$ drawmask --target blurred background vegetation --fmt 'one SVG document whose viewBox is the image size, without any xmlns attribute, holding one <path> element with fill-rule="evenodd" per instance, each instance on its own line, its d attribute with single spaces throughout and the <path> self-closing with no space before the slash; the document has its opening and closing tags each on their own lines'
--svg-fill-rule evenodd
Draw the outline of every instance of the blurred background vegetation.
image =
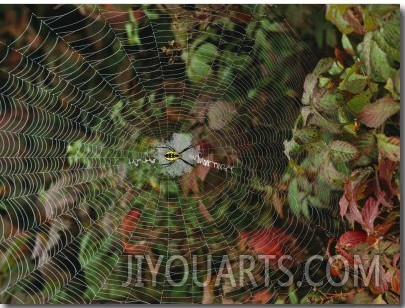
<svg viewBox="0 0 405 308">
<path fill-rule="evenodd" d="M 399 239 L 400 87 L 400 11 L 397 5 L 218 5 L 0 5 L 0 303 L 7 303 L 330 303 L 399 303 L 400 291 Z M 253 273 L 259 284 L 233 287 L 224 278 L 218 286 L 197 287 L 189 278 L 182 287 L 172 287 L 165 282 L 165 263 L 172 255 L 182 255 L 192 265 L 192 255 L 198 256 L 198 277 L 201 282 L 207 269 L 207 255 L 213 256 L 213 277 L 217 273 L 223 256 L 227 254 L 235 267 L 242 254 L 294 255 L 288 267 L 295 276 L 290 287 L 264 286 L 263 264 L 258 261 Z M 232 173 L 200 165 L 180 177 L 166 176 L 165 167 L 144 161 L 154 156 L 156 146 L 172 138 L 173 133 L 181 133 L 190 137 L 205 159 L 235 167 Z M 155 287 L 151 285 L 151 275 L 144 264 L 144 288 L 125 284 L 128 274 L 128 255 L 140 255 L 164 256 Z M 349 260 L 350 279 L 344 286 L 315 288 L 303 280 L 305 260 L 316 253 L 326 257 L 323 261 L 314 262 L 313 281 L 325 279 L 327 268 L 336 282 L 344 276 L 344 266 L 330 258 L 339 253 Z M 378 284 L 354 285 L 354 255 L 359 255 L 368 273 L 374 256 L 380 256 Z M 171 268 L 173 281 L 181 281 L 185 273 L 183 265 L 174 262 Z M 273 268 L 270 281 L 276 281 L 284 274 Z"/>
</svg>

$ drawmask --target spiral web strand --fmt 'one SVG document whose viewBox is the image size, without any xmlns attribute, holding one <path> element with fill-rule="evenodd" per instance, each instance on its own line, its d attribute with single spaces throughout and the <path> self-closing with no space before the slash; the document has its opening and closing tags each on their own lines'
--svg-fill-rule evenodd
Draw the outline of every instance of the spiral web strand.
<svg viewBox="0 0 405 308">
<path fill-rule="evenodd" d="M 63 6 L 18 6 L 15 26 L 12 32 L 2 31 L 0 45 L 0 135 L 1 277 L 0 293 L 2 302 L 28 303 L 179 303 L 250 302 L 258 291 L 286 292 L 274 282 L 281 276 L 271 269 L 268 285 L 264 281 L 263 265 L 257 258 L 259 252 L 250 246 L 278 246 L 296 258 L 290 268 L 296 272 L 302 250 L 307 250 L 313 235 L 302 223 L 287 214 L 283 218 L 274 208 L 274 195 L 288 161 L 284 151 L 284 141 L 290 138 L 292 124 L 298 112 L 305 66 L 296 54 L 305 50 L 277 11 L 277 7 L 256 5 L 242 7 L 227 5 L 202 6 L 194 10 L 175 6 L 141 6 L 119 11 L 96 6 Z M 219 277 L 224 254 L 237 273 L 240 255 L 251 255 L 257 262 L 252 272 L 258 286 L 246 283 L 233 287 L 224 277 L 217 286 L 197 287 L 192 280 L 193 272 L 201 282 L 206 278 L 208 258 L 212 257 L 211 278 Z M 190 274 L 181 286 L 174 286 L 167 281 L 178 283 L 184 276 L 184 264 L 175 259 L 170 269 L 164 267 L 170 256 L 182 256 L 190 266 Z M 169 165 L 164 155 L 172 149 L 178 153 L 189 146 L 193 147 L 180 156 L 190 165 L 179 159 Z M 137 285 L 137 258 L 142 255 L 142 286 Z M 161 256 L 163 260 L 156 274 L 149 272 L 147 262 L 155 266 Z M 257 232 L 254 245 L 247 243 L 252 232 Z M 127 284 L 128 272 L 132 273 L 132 281 Z M 274 232 L 282 228 L 290 234 Z M 266 31 L 264 19 L 271 23 Z M 320 223 L 329 220 L 319 216 Z M 197 271 L 192 268 L 194 257 Z M 272 32 L 271 25 L 279 27 Z M 285 74 L 287 68 L 294 73 Z"/>
</svg>

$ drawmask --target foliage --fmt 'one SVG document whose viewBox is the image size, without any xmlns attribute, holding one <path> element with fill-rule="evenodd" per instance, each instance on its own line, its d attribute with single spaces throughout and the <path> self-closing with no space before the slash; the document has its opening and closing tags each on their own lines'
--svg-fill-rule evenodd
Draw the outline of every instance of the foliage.
<svg viewBox="0 0 405 308">
<path fill-rule="evenodd" d="M 399 303 L 399 297 L 399 228 L 399 178 L 400 147 L 399 143 L 400 125 L 399 119 L 400 103 L 399 75 L 400 17 L 396 6 L 377 7 L 373 5 L 327 5 L 326 16 L 341 32 L 341 45 L 335 48 L 335 58 L 321 58 L 313 72 L 306 76 L 302 101 L 304 105 L 295 124 L 293 138 L 286 145 L 287 153 L 290 157 L 290 169 L 283 179 L 289 183 L 288 196 L 289 206 L 296 215 L 303 215 L 310 221 L 312 209 L 328 208 L 331 213 L 340 213 L 342 223 L 346 223 L 353 230 L 335 235 L 336 239 L 330 239 L 326 249 L 329 259 L 335 252 L 343 255 L 349 262 L 350 270 L 354 267 L 353 256 L 359 255 L 362 260 L 369 260 L 365 266 L 366 274 L 372 267 L 370 261 L 375 256 L 379 257 L 379 287 L 371 282 L 358 294 L 349 293 L 344 296 L 311 296 L 311 302 L 329 302 L 368 303 L 372 302 Z M 331 198 L 332 191 L 340 191 L 340 201 Z M 335 274 L 340 277 L 345 270 L 339 268 Z M 342 288 L 350 291 L 350 282 Z M 332 263 L 332 268 L 338 264 Z"/>
</svg>

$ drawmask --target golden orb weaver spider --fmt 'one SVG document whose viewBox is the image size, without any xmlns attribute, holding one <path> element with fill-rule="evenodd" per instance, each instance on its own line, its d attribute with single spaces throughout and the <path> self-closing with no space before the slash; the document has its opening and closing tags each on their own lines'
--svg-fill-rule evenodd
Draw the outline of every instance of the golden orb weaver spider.
<svg viewBox="0 0 405 308">
<path fill-rule="evenodd" d="M 165 164 L 162 164 L 165 166 L 172 165 L 175 161 L 180 160 L 184 162 L 186 164 L 192 167 L 194 167 L 194 165 L 189 162 L 185 160 L 181 157 L 181 154 L 193 148 L 193 145 L 191 145 L 183 149 L 182 151 L 178 152 L 172 147 L 168 145 L 167 145 L 163 147 L 156 147 L 159 148 L 170 149 L 164 155 L 165 159 L 169 162 Z"/>
</svg>

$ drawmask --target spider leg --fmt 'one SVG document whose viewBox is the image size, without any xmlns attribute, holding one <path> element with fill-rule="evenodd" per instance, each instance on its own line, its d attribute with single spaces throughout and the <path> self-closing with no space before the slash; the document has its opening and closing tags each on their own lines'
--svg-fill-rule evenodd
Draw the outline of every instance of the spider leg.
<svg viewBox="0 0 405 308">
<path fill-rule="evenodd" d="M 185 163 L 186 164 L 192 167 L 194 167 L 194 165 L 179 157 L 178 159 L 179 159 Z"/>
<path fill-rule="evenodd" d="M 168 149 L 175 152 L 177 151 L 172 147 L 168 145 L 161 147 L 155 147 L 158 148 Z"/>
<path fill-rule="evenodd" d="M 171 161 L 171 162 L 163 164 L 160 165 L 164 166 L 168 166 L 171 165 L 176 161 Z"/>
<path fill-rule="evenodd" d="M 178 153 L 179 155 L 188 150 L 194 147 L 195 146 L 191 145 L 187 147 Z"/>
</svg>

